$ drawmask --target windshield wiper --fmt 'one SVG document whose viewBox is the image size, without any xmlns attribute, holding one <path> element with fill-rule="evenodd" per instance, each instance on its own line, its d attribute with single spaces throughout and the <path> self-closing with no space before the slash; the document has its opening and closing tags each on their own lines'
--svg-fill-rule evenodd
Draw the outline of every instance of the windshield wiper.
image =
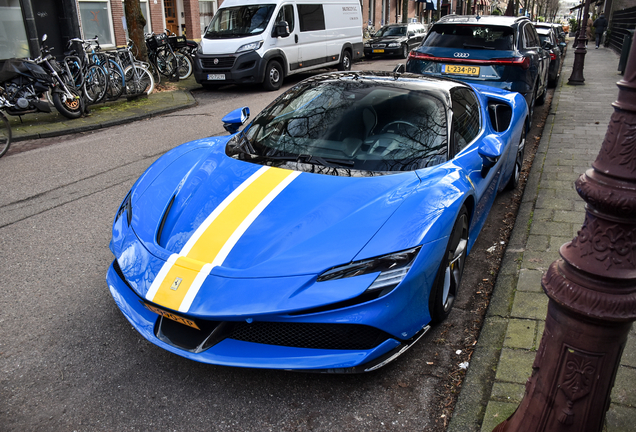
<svg viewBox="0 0 636 432">
<path fill-rule="evenodd" d="M 304 163 L 336 168 L 337 167 L 353 167 L 355 163 L 354 161 L 348 160 L 329 158 L 322 158 L 322 157 L 304 154 L 299 155 L 279 156 L 263 156 L 263 158 L 269 160 L 288 161 Z"/>
<path fill-rule="evenodd" d="M 495 48 L 493 47 L 489 47 L 481 45 L 473 45 L 464 43 L 463 46 L 464 48 L 468 48 L 483 49 L 494 50 Z"/>
</svg>

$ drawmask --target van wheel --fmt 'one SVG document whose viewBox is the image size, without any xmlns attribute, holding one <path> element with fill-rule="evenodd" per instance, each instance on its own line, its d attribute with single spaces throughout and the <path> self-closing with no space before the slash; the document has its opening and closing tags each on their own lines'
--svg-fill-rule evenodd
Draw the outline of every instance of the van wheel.
<svg viewBox="0 0 636 432">
<path fill-rule="evenodd" d="M 265 78 L 263 84 L 264 89 L 269 91 L 273 91 L 278 90 L 282 86 L 283 78 L 283 73 L 281 65 L 278 61 L 272 60 L 267 65 L 265 72 Z"/>
<path fill-rule="evenodd" d="M 345 50 L 342 55 L 341 61 L 338 66 L 338 70 L 341 71 L 347 71 L 351 70 L 351 55 L 349 51 Z"/>
</svg>

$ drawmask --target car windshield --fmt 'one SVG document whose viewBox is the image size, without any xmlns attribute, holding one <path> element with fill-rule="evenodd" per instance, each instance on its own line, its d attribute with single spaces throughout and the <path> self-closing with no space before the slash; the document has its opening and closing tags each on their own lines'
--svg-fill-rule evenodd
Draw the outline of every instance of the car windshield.
<svg viewBox="0 0 636 432">
<path fill-rule="evenodd" d="M 407 30 L 406 26 L 386 26 L 388 27 L 383 27 L 374 35 L 375 37 L 396 36 L 402 36 L 406 35 L 406 30 Z"/>
<path fill-rule="evenodd" d="M 434 25 L 422 46 L 441 47 L 461 49 L 469 48 L 499 50 L 514 50 L 514 31 L 511 27 L 494 26 L 447 24 Z"/>
<path fill-rule="evenodd" d="M 318 82 L 301 83 L 280 97 L 256 117 L 252 124 L 227 144 L 226 153 L 230 156 L 240 159 L 268 165 L 281 166 L 288 163 L 303 164 L 339 169 L 327 170 L 298 168 L 335 175 L 352 175 L 351 170 L 380 173 L 413 170 L 438 164 L 446 160 L 447 150 L 447 124 L 445 106 L 436 96 L 423 90 L 363 79 L 354 79 L 350 77 Z"/>
<path fill-rule="evenodd" d="M 264 5 L 253 5 L 225 8 L 219 9 L 214 16 L 207 29 L 204 38 L 209 39 L 233 37 L 242 37 L 259 34 L 263 32 L 267 26 L 275 8 L 274 4 L 266 4 Z"/>
</svg>

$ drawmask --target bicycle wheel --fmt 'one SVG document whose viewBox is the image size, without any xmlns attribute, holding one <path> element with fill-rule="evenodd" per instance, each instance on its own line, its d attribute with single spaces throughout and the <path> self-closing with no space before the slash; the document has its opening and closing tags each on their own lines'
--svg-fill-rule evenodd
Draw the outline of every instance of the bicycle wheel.
<svg viewBox="0 0 636 432">
<path fill-rule="evenodd" d="M 107 75 L 103 68 L 97 65 L 90 65 L 85 74 L 83 89 L 85 95 L 89 103 L 97 103 L 105 97 L 108 87 L 108 80 Z"/>
<path fill-rule="evenodd" d="M 172 76 L 177 66 L 176 58 L 172 52 L 162 51 L 158 51 L 156 55 L 156 65 L 158 70 L 162 75 L 167 76 Z"/>
<path fill-rule="evenodd" d="M 150 94 L 154 90 L 155 82 L 152 75 L 147 68 L 140 65 L 135 65 L 135 70 L 132 66 L 128 66 L 125 70 L 126 91 L 128 95 Z"/>
<path fill-rule="evenodd" d="M 121 67 L 114 61 L 109 59 L 108 63 L 109 67 L 108 71 L 109 75 L 109 81 L 107 93 L 107 100 L 115 100 L 122 96 L 125 89 L 125 74 Z"/>
<path fill-rule="evenodd" d="M 177 52 L 175 55 L 177 59 L 178 65 L 178 69 L 179 79 L 183 80 L 189 77 L 192 73 L 193 67 L 191 59 L 187 55 Z"/>
<path fill-rule="evenodd" d="M 4 114 L 0 111 L 0 157 L 2 157 L 8 150 L 11 143 L 11 139 L 12 135 L 11 132 L 11 128 L 8 120 Z"/>
<path fill-rule="evenodd" d="M 82 71 L 81 66 L 81 60 L 76 56 L 68 56 L 63 59 L 63 62 L 65 67 L 66 75 L 71 77 L 64 80 L 65 84 L 69 84 L 71 83 L 77 88 L 81 88 L 84 80 Z"/>
</svg>

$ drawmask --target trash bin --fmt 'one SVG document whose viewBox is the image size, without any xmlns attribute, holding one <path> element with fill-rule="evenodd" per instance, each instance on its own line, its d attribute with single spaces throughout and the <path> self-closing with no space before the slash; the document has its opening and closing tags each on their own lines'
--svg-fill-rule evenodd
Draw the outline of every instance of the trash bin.
<svg viewBox="0 0 636 432">
<path fill-rule="evenodd" d="M 623 75 L 628 61 L 629 53 L 631 48 L 634 32 L 634 30 L 628 30 L 628 33 L 624 37 L 618 68 L 618 71 Z"/>
</svg>

